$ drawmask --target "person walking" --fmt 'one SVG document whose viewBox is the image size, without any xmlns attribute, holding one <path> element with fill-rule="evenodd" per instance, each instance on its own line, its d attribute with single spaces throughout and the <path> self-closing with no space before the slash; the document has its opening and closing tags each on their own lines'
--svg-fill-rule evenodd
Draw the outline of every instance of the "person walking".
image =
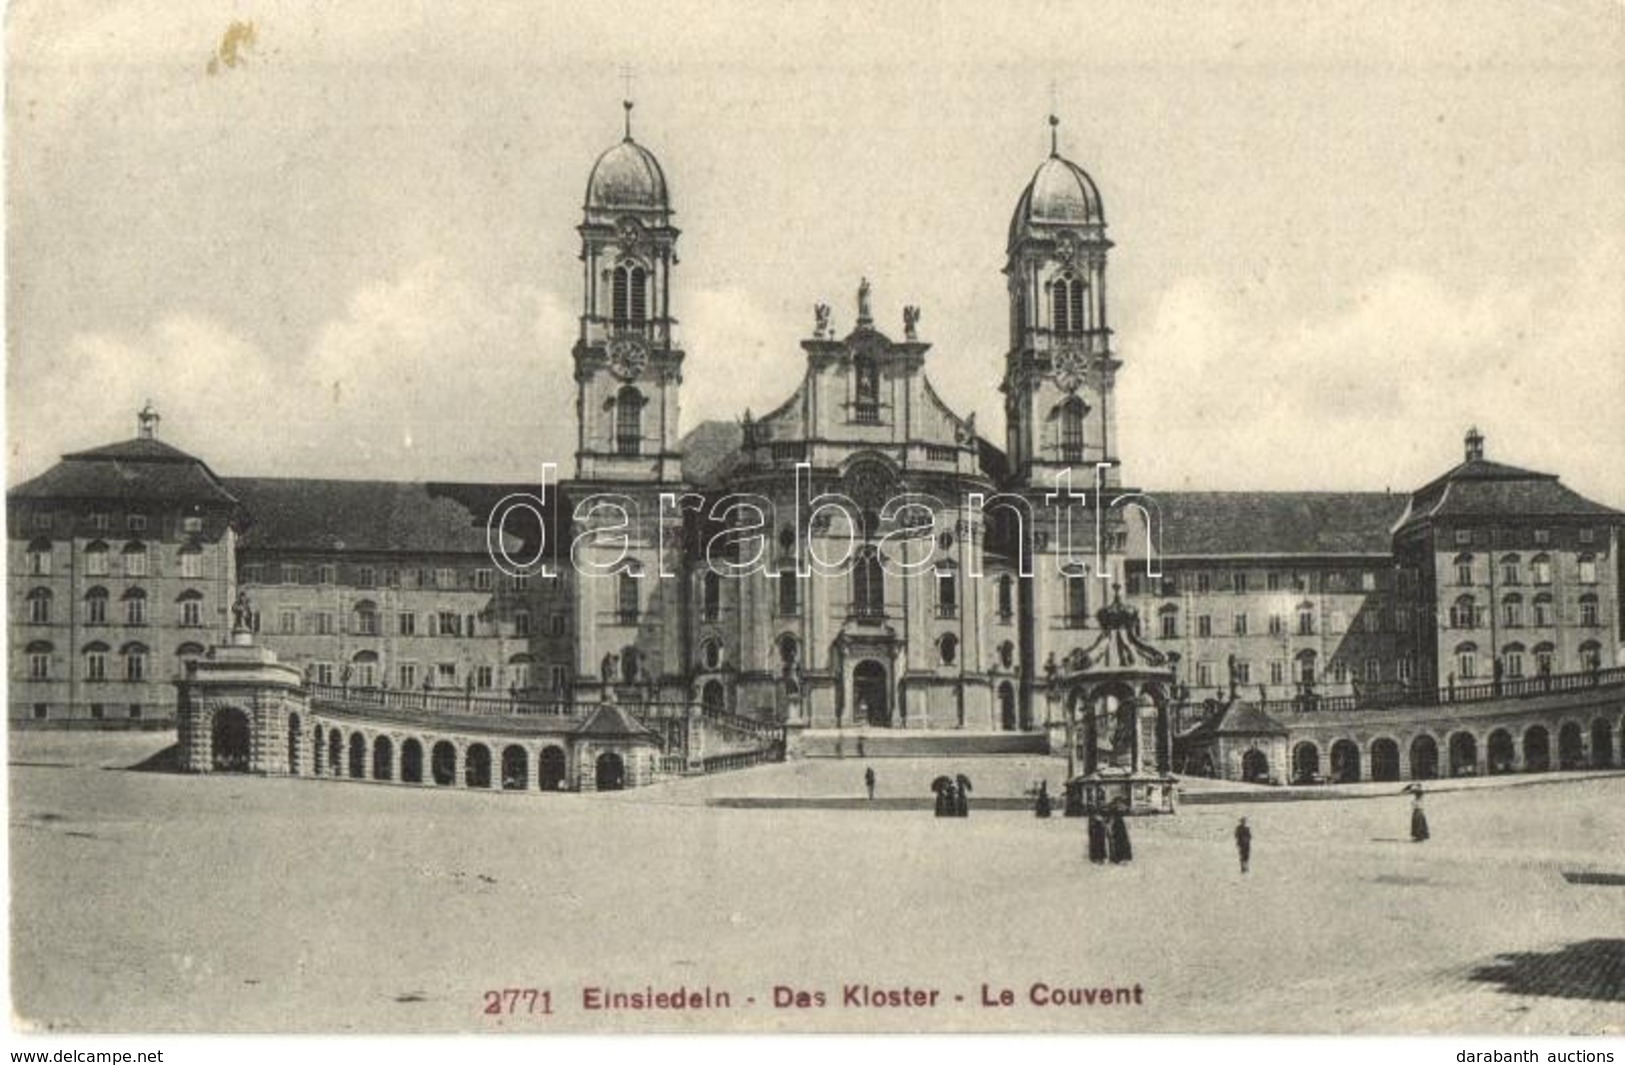
<svg viewBox="0 0 1625 1065">
<path fill-rule="evenodd" d="M 876 780 L 876 775 L 871 765 L 865 769 L 864 779 L 868 800 L 872 802 L 875 794 Z"/>
<path fill-rule="evenodd" d="M 1052 804 L 1047 789 L 1047 781 L 1040 781 L 1040 787 L 1038 791 L 1035 806 L 1035 815 L 1039 818 L 1050 818 L 1052 810 Z"/>
<path fill-rule="evenodd" d="M 1110 826 L 1110 860 L 1112 864 L 1124 864 L 1132 861 L 1132 848 L 1128 830 L 1121 808 L 1112 811 Z"/>
<path fill-rule="evenodd" d="M 1241 817 L 1234 831 L 1235 840 L 1240 862 L 1240 871 L 1244 874 L 1248 872 L 1249 868 L 1252 834 L 1245 817 Z"/>
<path fill-rule="evenodd" d="M 1098 865 L 1102 864 L 1107 860 L 1108 846 L 1107 828 L 1104 821 L 1097 812 L 1090 812 L 1088 820 L 1088 856 L 1091 863 Z"/>
<path fill-rule="evenodd" d="M 1430 836 L 1428 822 L 1423 807 L 1423 789 L 1419 783 L 1406 790 L 1411 790 L 1414 796 L 1411 819 L 1411 837 L 1413 841 L 1418 843 L 1426 841 Z"/>
</svg>

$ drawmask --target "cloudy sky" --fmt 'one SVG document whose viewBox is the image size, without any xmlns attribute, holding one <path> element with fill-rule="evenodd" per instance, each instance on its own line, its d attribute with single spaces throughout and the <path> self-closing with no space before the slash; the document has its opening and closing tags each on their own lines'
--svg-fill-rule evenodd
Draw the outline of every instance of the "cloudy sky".
<svg viewBox="0 0 1625 1065">
<path fill-rule="evenodd" d="M 1096 178 L 1114 242 L 1108 293 L 1120 357 L 1120 448 L 1128 481 L 1153 488 L 1410 489 L 1459 460 L 1463 429 L 1478 423 L 1495 458 L 1557 473 L 1587 495 L 1625 505 L 1625 14 L 1616 2 L 1172 4 L 1111 3 L 345 4 L 266 2 L 116 4 L 14 0 L 7 19 L 7 401 L 10 485 L 47 467 L 59 453 L 134 435 L 134 412 L 150 397 L 165 417 L 161 435 L 229 474 L 458 479 L 533 479 L 545 460 L 570 469 L 574 439 L 569 354 L 580 304 L 576 225 L 592 160 L 619 139 L 624 68 L 631 71 L 636 136 L 665 164 L 683 234 L 675 297 L 688 354 L 684 424 L 773 407 L 794 384 L 818 300 L 849 328 L 858 278 L 871 277 L 880 325 L 899 333 L 902 304 L 921 304 L 929 372 L 946 399 L 1002 442 L 998 378 L 1007 341 L 1002 242 L 1016 198 L 1047 151 L 1049 110 L 1060 113 L 1062 150 Z M 234 65 L 218 61 L 231 23 L 253 23 Z"/>
</svg>

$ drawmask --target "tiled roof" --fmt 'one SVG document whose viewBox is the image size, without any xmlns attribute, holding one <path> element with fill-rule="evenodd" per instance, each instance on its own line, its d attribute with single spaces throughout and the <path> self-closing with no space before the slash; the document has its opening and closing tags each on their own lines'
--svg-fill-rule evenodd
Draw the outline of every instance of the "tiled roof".
<svg viewBox="0 0 1625 1065">
<path fill-rule="evenodd" d="M 1360 554 L 1385 555 L 1391 551 L 1390 531 L 1405 506 L 1405 498 L 1388 492 L 1148 492 L 1160 518 L 1160 552 L 1167 557 Z"/>
<path fill-rule="evenodd" d="M 537 494 L 536 486 L 517 485 L 354 481 L 289 478 L 230 478 L 226 483 L 242 502 L 245 529 L 239 544 L 246 550 L 333 550 L 434 553 L 486 553 L 487 547 L 486 523 L 495 505 L 513 491 Z M 508 547 L 518 555 L 535 532 L 524 528 L 525 511 L 514 511 L 505 527 L 512 535 Z"/>
<path fill-rule="evenodd" d="M 156 439 L 139 438 L 66 455 L 59 463 L 40 475 L 18 486 L 8 494 L 13 498 L 87 499 L 146 502 L 197 502 L 230 506 L 237 501 L 204 462 Z"/>
<path fill-rule="evenodd" d="M 1625 517 L 1621 512 L 1588 499 L 1562 485 L 1557 475 L 1535 472 L 1482 459 L 1472 459 L 1460 464 L 1414 493 L 1398 524 L 1400 528 L 1436 518 L 1513 517 L 1579 517 L 1588 516 Z"/>
<path fill-rule="evenodd" d="M 1236 701 L 1218 710 L 1181 735 L 1181 739 L 1188 741 L 1198 741 L 1219 735 L 1234 736 L 1287 735 L 1290 731 L 1255 705 Z"/>
<path fill-rule="evenodd" d="M 658 742 L 654 733 L 638 722 L 617 704 L 602 704 L 592 711 L 576 730 L 576 735 L 589 736 L 610 739 L 635 739 Z"/>
<path fill-rule="evenodd" d="M 737 422 L 722 420 L 709 420 L 695 427 L 682 440 L 682 472 L 684 481 L 702 489 L 719 487 L 743 460 L 743 428 Z"/>
</svg>

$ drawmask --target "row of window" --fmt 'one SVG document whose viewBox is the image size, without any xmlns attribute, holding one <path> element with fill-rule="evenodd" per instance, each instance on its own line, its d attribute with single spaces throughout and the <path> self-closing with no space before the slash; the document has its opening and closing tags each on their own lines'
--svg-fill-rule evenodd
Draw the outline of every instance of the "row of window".
<svg viewBox="0 0 1625 1065">
<path fill-rule="evenodd" d="M 461 637 L 493 637 L 503 635 L 492 621 L 477 615 L 442 610 L 421 615 L 415 612 L 395 612 L 393 634 L 400 636 Z M 286 607 L 277 609 L 275 633 L 282 635 L 339 635 L 338 615 L 332 611 Z M 345 634 L 364 636 L 384 635 L 385 615 L 370 604 L 362 604 L 348 615 L 348 626 L 343 630 Z M 536 633 L 531 612 L 520 610 L 511 615 L 513 637 L 527 637 Z M 544 634 L 557 637 L 566 635 L 567 622 L 564 614 L 553 614 L 548 617 Z M 261 613 L 255 610 L 250 619 L 252 631 L 264 631 Z"/>
<path fill-rule="evenodd" d="M 1490 546 L 1494 543 L 1507 543 L 1520 541 L 1526 533 L 1522 530 L 1500 529 L 1455 529 L 1453 533 L 1453 543 L 1457 546 Z M 1527 532 L 1536 546 L 1545 546 L 1552 544 L 1552 530 L 1545 528 L 1537 528 Z M 1583 527 L 1575 530 L 1578 543 L 1591 544 L 1597 542 L 1597 529 L 1593 527 Z"/>
<path fill-rule="evenodd" d="M 1455 583 L 1461 586 L 1470 586 L 1478 583 L 1475 578 L 1479 570 L 1471 553 L 1457 556 L 1454 561 Z M 1529 568 L 1532 583 L 1536 585 L 1550 585 L 1553 581 L 1552 561 L 1549 555 L 1539 554 L 1530 559 Z M 1518 555 L 1508 555 L 1500 559 L 1500 583 L 1504 585 L 1517 585 L 1523 583 L 1523 565 Z M 1580 584 L 1595 584 L 1599 580 L 1596 557 L 1587 553 L 1577 558 L 1578 579 Z"/>
<path fill-rule="evenodd" d="M 144 578 L 152 575 L 152 552 L 144 542 L 133 541 L 124 545 L 118 553 L 120 575 L 130 578 Z M 83 571 L 85 575 L 95 577 L 112 575 L 112 549 L 104 541 L 95 541 L 85 546 L 83 553 Z M 37 540 L 30 543 L 27 553 L 26 569 L 31 576 L 49 576 L 53 570 L 53 547 L 49 541 Z M 196 545 L 187 545 L 181 549 L 179 557 L 180 577 L 185 578 L 200 578 L 203 569 L 202 549 Z"/>
<path fill-rule="evenodd" d="M 83 662 L 82 677 L 91 682 L 118 680 L 142 683 L 151 677 L 149 666 L 151 652 L 146 644 L 136 641 L 125 643 L 115 653 L 109 645 L 99 641 L 93 641 L 82 648 L 80 653 Z M 33 641 L 25 650 L 27 675 L 30 680 L 50 680 L 54 678 L 54 645 L 47 641 Z M 176 657 L 181 662 L 204 655 L 203 645 L 187 642 L 176 649 Z"/>
<path fill-rule="evenodd" d="M 509 691 L 529 690 L 532 685 L 532 662 L 517 659 L 500 668 L 491 664 L 475 664 L 460 672 L 457 662 L 421 664 L 410 660 L 397 663 L 394 672 L 395 687 L 400 690 L 436 690 L 455 689 L 477 691 L 494 691 L 501 679 Z M 306 677 L 314 683 L 328 685 L 337 684 L 369 689 L 379 687 L 386 673 L 377 659 L 363 654 L 341 666 L 326 661 L 312 662 L 306 666 Z M 570 673 L 565 665 L 546 666 L 545 678 L 548 690 L 555 694 L 565 694 L 569 691 Z"/>
<path fill-rule="evenodd" d="M 149 526 L 149 517 L 138 512 L 125 515 L 125 528 L 127 532 L 141 534 L 147 533 Z M 32 519 L 32 528 L 37 531 L 48 531 L 54 528 L 57 515 L 49 510 L 35 510 Z M 108 512 L 96 512 L 89 515 L 89 527 L 96 532 L 111 532 L 114 525 L 113 515 Z M 181 518 L 181 531 L 190 535 L 203 532 L 203 517 L 194 515 Z"/>
<path fill-rule="evenodd" d="M 89 703 L 89 717 L 94 720 L 104 720 L 109 719 L 110 710 L 106 704 L 99 702 Z M 50 716 L 50 703 L 37 702 L 32 705 L 32 715 L 35 720 L 47 720 Z M 139 703 L 128 703 L 125 712 L 129 720 L 140 720 L 143 715 L 143 706 Z"/>
<path fill-rule="evenodd" d="M 1316 659 L 1311 651 L 1290 659 L 1274 659 L 1267 663 L 1268 684 L 1279 686 L 1286 683 L 1289 673 L 1294 684 L 1314 683 L 1316 676 Z M 1340 658 L 1332 661 L 1329 671 L 1330 682 L 1344 685 L 1357 676 L 1374 683 L 1384 680 L 1384 664 L 1381 658 L 1367 657 L 1358 667 Z M 1199 661 L 1196 665 L 1194 683 L 1201 688 L 1214 687 L 1218 682 L 1219 665 L 1211 661 Z M 1229 661 L 1230 678 L 1240 687 L 1254 683 L 1252 662 L 1240 658 Z M 1394 679 L 1405 684 L 1411 683 L 1415 674 L 1413 659 L 1404 656 L 1394 663 Z"/>
<path fill-rule="evenodd" d="M 125 625 L 145 625 L 149 623 L 148 594 L 143 588 L 133 587 L 126 590 L 120 598 L 123 621 Z M 28 619 L 31 624 L 49 624 L 53 622 L 55 596 L 50 588 L 36 587 L 27 592 Z M 204 595 L 196 590 L 187 590 L 178 596 L 176 602 L 179 607 L 178 624 L 183 627 L 200 627 L 204 625 Z M 84 598 L 84 623 L 90 625 L 108 624 L 110 613 L 110 594 L 106 588 L 96 587 L 87 592 Z"/>
<path fill-rule="evenodd" d="M 1511 643 L 1504 646 L 1500 654 L 1493 659 L 1490 676 L 1517 679 L 1526 677 L 1526 648 L 1521 643 Z M 1454 649 L 1454 672 L 1449 679 L 1452 683 L 1458 681 L 1471 681 L 1480 678 L 1479 651 L 1476 644 L 1466 641 Z M 1564 672 L 1556 649 L 1550 642 L 1535 645 L 1532 651 L 1532 660 L 1536 676 L 1543 676 Z M 1595 641 L 1587 641 L 1578 648 L 1579 666 L 1580 671 L 1593 671 L 1601 668 L 1601 646 Z"/>
<path fill-rule="evenodd" d="M 1534 627 L 1548 627 L 1562 622 L 1562 614 L 1550 595 L 1537 595 L 1529 605 L 1532 609 L 1526 614 L 1523 596 L 1514 593 L 1503 597 L 1500 607 L 1500 625 L 1512 628 L 1525 626 L 1526 620 Z M 1488 628 L 1488 606 L 1479 603 L 1470 595 L 1462 595 L 1455 600 L 1448 612 L 1449 627 L 1461 629 Z M 1597 595 L 1588 593 L 1579 597 L 1579 625 L 1588 627 L 1599 625 L 1599 604 Z"/>
<path fill-rule="evenodd" d="M 1155 594 L 1162 596 L 1173 596 L 1182 593 L 1205 594 L 1217 591 L 1246 594 L 1258 591 L 1307 593 L 1318 590 L 1330 593 L 1379 590 L 1381 582 L 1378 572 L 1373 570 L 1316 572 L 1274 571 L 1264 573 L 1259 584 L 1259 574 L 1243 570 L 1227 571 L 1190 571 L 1153 578 L 1131 569 L 1127 576 L 1127 592 L 1131 595 Z M 1414 580 L 1414 574 L 1403 570 L 1397 574 L 1402 591 Z"/>
<path fill-rule="evenodd" d="M 456 567 L 380 568 L 369 565 L 346 567 L 352 585 L 363 588 L 394 587 L 429 589 L 491 591 L 499 584 L 495 570 L 487 567 L 463 570 Z M 265 585 L 269 574 L 270 583 L 332 585 L 339 584 L 340 568 L 336 563 L 306 564 L 288 562 L 279 564 L 245 563 L 241 569 L 241 580 L 246 585 Z M 506 589 L 524 589 L 529 579 L 504 576 L 500 583 Z"/>
</svg>

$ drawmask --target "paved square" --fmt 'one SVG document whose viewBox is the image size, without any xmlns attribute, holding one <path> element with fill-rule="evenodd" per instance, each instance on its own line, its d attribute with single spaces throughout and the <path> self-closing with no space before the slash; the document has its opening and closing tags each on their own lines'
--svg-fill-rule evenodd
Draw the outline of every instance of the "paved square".
<svg viewBox="0 0 1625 1065">
<path fill-rule="evenodd" d="M 946 822 L 921 811 L 723 809 L 704 805 L 707 794 L 817 794 L 861 777 L 861 763 L 794 764 L 615 795 L 499 795 L 309 780 L 179 776 L 121 770 L 163 745 L 162 737 L 87 738 L 13 735 L 11 781 L 13 1009 L 32 1025 L 71 1030 L 334 1031 L 449 1030 L 991 1030 L 1331 1032 L 1625 1032 L 1625 890 L 1607 875 L 1625 873 L 1625 779 L 1521 778 L 1517 785 L 1430 795 L 1431 842 L 1410 844 L 1405 797 L 1185 807 L 1176 817 L 1135 822 L 1135 863 L 1119 868 L 1087 864 L 1080 821 L 983 810 Z M 707 994 L 711 1008 L 585 1010 L 585 990 Z M 485 1015 L 486 990 L 546 990 L 552 1011 Z M 1241 813 L 1254 828 L 1252 873 L 1239 874 L 1230 830 Z M 920 763 L 878 762 L 883 794 L 903 794 Z M 1012 782 L 1050 765 L 1007 769 Z"/>
</svg>

